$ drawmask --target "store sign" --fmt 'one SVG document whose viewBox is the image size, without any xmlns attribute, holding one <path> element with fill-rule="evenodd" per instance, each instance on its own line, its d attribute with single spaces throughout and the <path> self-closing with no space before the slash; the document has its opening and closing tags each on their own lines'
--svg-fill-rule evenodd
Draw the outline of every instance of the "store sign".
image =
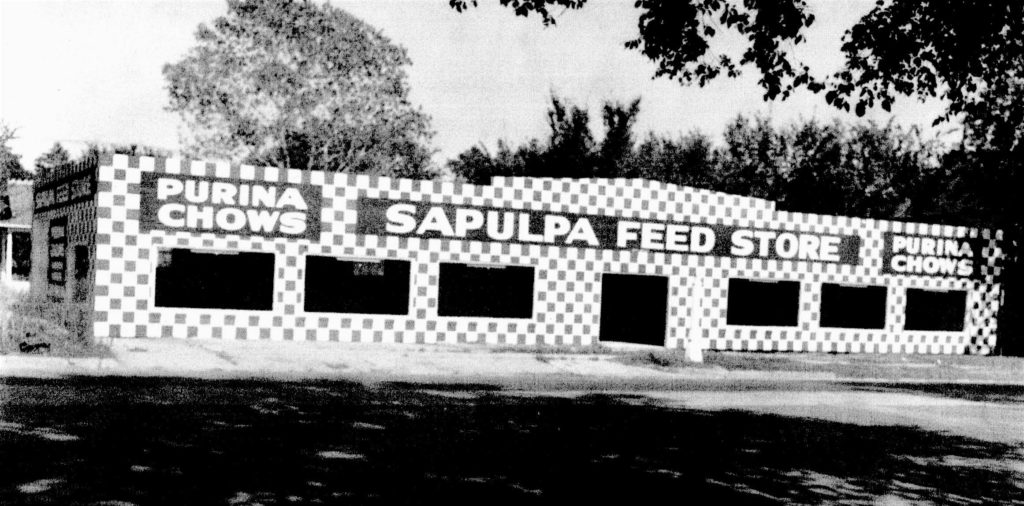
<svg viewBox="0 0 1024 506">
<path fill-rule="evenodd" d="M 51 220 L 49 225 L 48 234 L 48 261 L 47 276 L 49 284 L 57 286 L 64 286 L 66 281 L 67 225 L 67 216 Z"/>
<path fill-rule="evenodd" d="M 228 234 L 302 238 L 319 241 L 323 190 L 319 186 L 240 181 L 147 172 L 142 174 L 140 226 L 142 231 L 155 230 L 205 232 Z"/>
<path fill-rule="evenodd" d="M 357 232 L 361 234 L 454 239 L 607 249 L 632 249 L 732 257 L 823 262 L 855 265 L 859 263 L 860 236 L 823 234 L 737 227 L 687 222 L 672 222 L 628 219 L 606 216 L 551 213 L 503 208 L 488 208 L 362 197 L 358 205 Z"/>
<path fill-rule="evenodd" d="M 41 212 L 92 199 L 96 189 L 95 171 L 90 169 L 38 187 L 34 190 L 34 212 Z"/>
<path fill-rule="evenodd" d="M 981 278 L 980 266 L 983 262 L 982 249 L 984 242 L 976 239 L 940 237 L 932 236 L 886 233 L 884 237 L 883 262 L 883 272 L 891 274 L 935 276 L 957 278 Z"/>
</svg>

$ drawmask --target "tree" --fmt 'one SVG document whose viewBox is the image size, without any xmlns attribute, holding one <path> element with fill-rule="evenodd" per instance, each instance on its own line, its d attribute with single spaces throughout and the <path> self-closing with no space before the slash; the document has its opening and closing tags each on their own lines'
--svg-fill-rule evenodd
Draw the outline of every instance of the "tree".
<svg viewBox="0 0 1024 506">
<path fill-rule="evenodd" d="M 874 7 L 841 37 L 845 66 L 830 76 L 816 76 L 795 55 L 796 46 L 805 41 L 804 32 L 816 20 L 805 0 L 635 0 L 638 13 L 638 35 L 624 45 L 643 54 L 657 65 L 655 75 L 677 79 L 680 83 L 704 86 L 719 76 L 738 77 L 745 67 L 754 66 L 766 100 L 785 98 L 793 91 L 802 87 L 815 92 L 826 91 L 826 102 L 861 115 L 876 103 L 888 111 L 896 96 L 941 97 L 950 105 L 937 122 L 962 113 L 978 138 L 1024 139 L 1024 107 L 1018 97 L 1024 86 L 1024 3 L 999 0 L 877 0 Z M 517 15 L 539 14 L 546 26 L 557 24 L 551 8 L 582 9 L 588 0 L 499 0 L 501 5 L 513 8 Z M 712 52 L 714 41 L 738 35 L 745 41 L 736 54 Z M 478 0 L 448 0 L 458 12 L 477 5 Z"/>
<path fill-rule="evenodd" d="M 720 178 L 717 172 L 719 167 L 717 155 L 709 137 L 699 132 L 692 132 L 674 139 L 668 139 L 650 133 L 636 148 L 629 167 L 620 177 L 636 177 L 680 185 L 709 189 L 716 189 Z"/>
<path fill-rule="evenodd" d="M 49 151 L 40 155 L 35 161 L 36 173 L 38 177 L 43 178 L 47 177 L 51 171 L 63 164 L 70 162 L 71 158 L 68 152 L 59 142 L 55 142 Z"/>
<path fill-rule="evenodd" d="M 0 121 L 0 183 L 2 181 L 4 193 L 6 192 L 6 183 L 8 179 L 33 179 L 34 174 L 23 167 L 20 161 L 21 155 L 15 154 L 8 143 L 17 138 L 17 130 Z"/>
<path fill-rule="evenodd" d="M 448 162 L 449 170 L 465 181 L 476 184 L 486 184 L 495 176 L 562 177 L 572 178 L 619 177 L 629 170 L 634 145 L 632 128 L 639 110 L 639 98 L 627 105 L 609 102 L 604 104 L 605 139 L 598 144 L 589 126 L 589 112 L 556 96 L 552 96 L 547 116 L 550 131 L 546 142 L 534 139 L 514 149 L 505 142 L 499 142 L 497 153 L 492 156 L 483 146 L 474 146 Z"/>
<path fill-rule="evenodd" d="M 763 87 L 766 99 L 785 98 L 795 89 L 805 87 L 820 91 L 822 84 L 810 76 L 808 67 L 797 60 L 793 54 L 794 46 L 804 41 L 803 31 L 813 23 L 814 18 L 804 0 L 745 0 L 741 2 L 725 0 L 635 0 L 639 12 L 637 37 L 624 43 L 626 47 L 640 52 L 656 64 L 655 76 L 675 79 L 684 84 L 696 83 L 703 86 L 721 75 L 736 77 L 740 75 L 744 66 L 753 65 L 760 73 L 759 84 Z M 545 25 L 555 25 L 557 20 L 549 8 L 582 9 L 588 0 L 499 0 L 501 5 L 513 8 L 517 16 L 527 16 L 531 13 L 539 14 Z M 724 38 L 731 31 L 745 39 L 746 46 L 734 53 L 712 53 L 712 41 L 718 37 Z M 460 12 L 478 4 L 478 0 L 449 0 L 450 6 Z"/>
<path fill-rule="evenodd" d="M 191 132 L 182 141 L 190 155 L 308 169 L 424 177 L 431 175 L 429 118 L 409 102 L 405 66 L 411 63 L 404 49 L 390 42 L 380 31 L 326 2 L 263 0 L 227 0 L 228 12 L 210 25 L 201 24 L 196 33 L 197 44 L 182 61 L 163 67 L 170 97 L 169 110 L 179 113 Z"/>
<path fill-rule="evenodd" d="M 12 218 L 12 211 L 8 189 L 8 179 L 30 179 L 32 174 L 24 170 L 20 162 L 20 155 L 15 154 L 7 144 L 16 137 L 17 130 L 0 121 L 0 220 L 6 220 Z"/>
<path fill-rule="evenodd" d="M 717 190 L 760 198 L 777 200 L 783 197 L 782 191 L 785 172 L 788 168 L 786 138 L 774 129 L 768 118 L 758 117 L 753 121 L 743 116 L 739 116 L 727 126 L 724 136 L 725 145 L 720 151 L 717 172 L 721 175 Z"/>
<path fill-rule="evenodd" d="M 605 102 L 602 111 L 602 117 L 605 128 L 605 136 L 601 143 L 596 170 L 596 175 L 600 177 L 613 177 L 631 170 L 627 166 L 633 161 L 631 160 L 635 142 L 633 130 L 639 112 L 640 99 L 636 98 L 627 105 L 621 103 Z"/>
<path fill-rule="evenodd" d="M 128 144 L 90 142 L 83 153 L 78 160 L 83 160 L 93 158 L 98 158 L 102 155 L 107 154 L 118 154 L 130 156 L 146 156 L 166 158 L 174 156 L 173 151 L 153 146 L 132 143 Z"/>
<path fill-rule="evenodd" d="M 595 145 L 594 138 L 589 126 L 589 113 L 575 105 L 566 103 L 563 99 L 553 96 L 551 99 L 552 105 L 548 112 L 548 124 L 551 131 L 548 145 L 544 157 L 544 172 L 536 175 L 550 177 L 592 177 L 595 173 L 595 168 L 593 152 Z"/>
<path fill-rule="evenodd" d="M 1018 90 L 1024 65 L 1024 4 L 1017 2 L 984 0 L 896 1 L 880 2 L 844 35 L 842 48 L 846 61 L 846 67 L 833 76 L 828 97 L 829 102 L 847 109 L 854 102 L 858 113 L 878 101 L 887 111 L 896 95 L 912 95 L 944 98 L 950 106 L 941 120 L 963 112 L 969 120 L 987 116 L 995 107 L 1006 107 L 998 102 Z M 1021 125 L 1018 106 L 1016 124 Z"/>
</svg>

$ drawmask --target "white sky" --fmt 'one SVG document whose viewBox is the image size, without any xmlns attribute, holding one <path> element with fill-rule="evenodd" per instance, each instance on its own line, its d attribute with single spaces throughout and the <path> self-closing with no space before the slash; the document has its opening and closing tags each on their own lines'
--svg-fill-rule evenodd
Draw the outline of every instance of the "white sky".
<svg viewBox="0 0 1024 506">
<path fill-rule="evenodd" d="M 557 28 L 544 28 L 537 17 L 524 19 L 498 6 L 498 0 L 480 0 L 481 7 L 459 15 L 448 7 L 448 0 L 364 0 L 331 2 L 380 29 L 395 42 L 407 48 L 414 65 L 408 68 L 411 100 L 432 117 L 439 163 L 480 142 L 492 149 L 499 138 L 517 143 L 547 134 L 545 113 L 551 92 L 590 109 L 595 134 L 601 131 L 599 107 L 603 101 L 643 97 L 636 131 L 673 135 L 699 129 L 719 139 L 725 125 L 738 114 L 767 113 L 778 123 L 800 118 L 854 117 L 833 111 L 819 95 L 803 93 L 783 103 L 764 103 L 753 71 L 738 80 L 719 79 L 708 88 L 686 87 L 665 79 L 652 80 L 654 65 L 639 54 L 622 46 L 637 33 L 633 0 L 593 0 L 582 10 L 561 13 Z M 177 150 L 180 120 L 164 109 L 168 101 L 161 67 L 179 59 L 193 45 L 195 28 L 227 11 L 224 1 L 109 0 L 41 1 L 0 0 L 0 120 L 18 129 L 19 139 L 12 144 L 26 167 L 57 140 L 74 152 L 90 141 L 105 143 L 139 143 Z M 874 0 L 810 1 L 816 19 L 802 54 L 815 71 L 829 72 L 841 65 L 839 46 L 842 33 L 870 8 Z M 942 107 L 939 103 L 922 104 L 909 99 L 898 102 L 892 111 L 899 124 L 928 126 Z M 891 116 L 874 110 L 869 117 L 883 122 Z M 926 132 L 939 133 L 952 129 L 947 125 Z"/>
</svg>

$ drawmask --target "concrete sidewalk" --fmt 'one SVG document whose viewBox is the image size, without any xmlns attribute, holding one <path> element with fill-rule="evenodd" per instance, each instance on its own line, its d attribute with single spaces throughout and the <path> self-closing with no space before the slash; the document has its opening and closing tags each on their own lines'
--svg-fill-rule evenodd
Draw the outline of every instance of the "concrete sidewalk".
<svg viewBox="0 0 1024 506">
<path fill-rule="evenodd" d="M 278 379 L 338 379 L 376 382 L 383 381 L 402 381 L 460 383 L 578 384 L 583 383 L 620 382 L 644 384 L 717 380 L 758 381 L 824 381 L 837 379 L 834 374 L 815 372 L 726 370 L 720 367 L 657 368 L 640 365 L 628 365 L 616 360 L 616 355 L 504 351 L 482 346 L 366 344 L 337 343 L 159 339 L 115 339 L 108 341 L 112 356 L 104 358 L 66 358 L 41 355 L 0 355 L 0 377 L 124 376 L 191 377 L 217 379 L 264 377 Z"/>
</svg>

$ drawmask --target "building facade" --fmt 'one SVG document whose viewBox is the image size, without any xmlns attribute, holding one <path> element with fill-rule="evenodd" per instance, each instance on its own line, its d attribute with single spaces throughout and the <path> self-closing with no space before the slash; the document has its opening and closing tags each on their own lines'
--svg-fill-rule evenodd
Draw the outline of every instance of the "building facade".
<svg viewBox="0 0 1024 506">
<path fill-rule="evenodd" d="M 491 185 L 470 185 L 118 155 L 92 163 L 68 166 L 36 184 L 33 226 L 33 290 L 93 307 L 95 336 L 368 342 L 586 345 L 617 340 L 676 348 L 724 350 L 908 353 L 987 353 L 995 346 L 1003 244 L 1001 231 L 785 212 L 769 201 L 642 180 L 496 178 Z"/>
</svg>

